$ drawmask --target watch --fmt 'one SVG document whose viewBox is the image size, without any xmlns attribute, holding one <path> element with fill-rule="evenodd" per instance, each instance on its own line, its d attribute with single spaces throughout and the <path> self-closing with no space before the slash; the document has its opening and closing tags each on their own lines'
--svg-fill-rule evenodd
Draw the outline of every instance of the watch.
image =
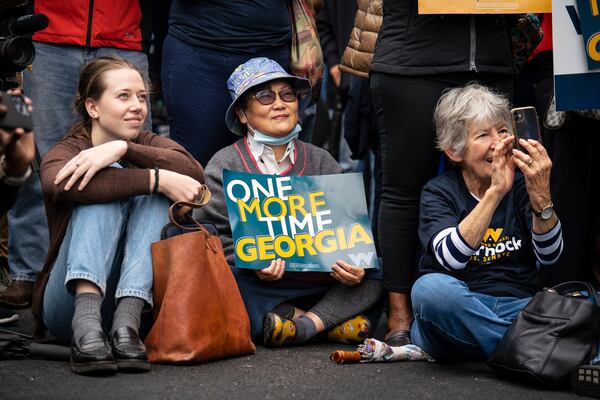
<svg viewBox="0 0 600 400">
<path fill-rule="evenodd" d="M 554 214 L 553 203 L 551 203 L 545 207 L 540 211 L 535 210 L 532 205 L 532 211 L 536 217 L 544 221 L 549 220 L 552 216 Z"/>
</svg>

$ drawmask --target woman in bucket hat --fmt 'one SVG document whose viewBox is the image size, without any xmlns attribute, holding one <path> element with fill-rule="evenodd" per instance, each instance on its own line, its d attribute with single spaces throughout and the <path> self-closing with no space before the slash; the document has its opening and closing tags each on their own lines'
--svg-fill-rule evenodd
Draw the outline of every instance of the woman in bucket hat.
<svg viewBox="0 0 600 400">
<path fill-rule="evenodd" d="M 304 343 L 321 332 L 328 332 L 329 339 L 352 343 L 362 342 L 369 333 L 372 324 L 362 315 L 377 302 L 382 292 L 380 280 L 365 279 L 365 270 L 338 260 L 331 274 L 285 272 L 285 260 L 278 259 L 258 270 L 243 270 L 235 268 L 232 234 L 223 193 L 222 170 L 226 169 L 243 172 L 282 175 L 317 175 L 342 173 L 342 169 L 326 151 L 297 139 L 301 128 L 298 122 L 298 102 L 310 92 L 308 80 L 290 75 L 275 61 L 265 58 L 253 58 L 238 67 L 226 82 L 233 100 L 227 111 L 225 119 L 227 127 L 241 139 L 218 152 L 209 162 L 206 169 L 207 183 L 213 195 L 211 202 L 193 214 L 195 218 L 215 224 L 220 234 L 225 254 L 240 289 L 250 318 L 252 338 L 271 347 Z"/>
</svg>

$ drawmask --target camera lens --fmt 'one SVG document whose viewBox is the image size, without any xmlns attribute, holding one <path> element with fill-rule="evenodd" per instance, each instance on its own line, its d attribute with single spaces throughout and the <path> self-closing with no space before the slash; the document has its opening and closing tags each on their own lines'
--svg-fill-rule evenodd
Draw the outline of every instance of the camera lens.
<svg viewBox="0 0 600 400">
<path fill-rule="evenodd" d="M 27 38 L 22 36 L 13 37 L 0 39 L 0 70 L 7 73 L 18 72 L 26 68 L 30 64 L 32 63 L 35 56 L 35 49 L 33 43 Z"/>
</svg>

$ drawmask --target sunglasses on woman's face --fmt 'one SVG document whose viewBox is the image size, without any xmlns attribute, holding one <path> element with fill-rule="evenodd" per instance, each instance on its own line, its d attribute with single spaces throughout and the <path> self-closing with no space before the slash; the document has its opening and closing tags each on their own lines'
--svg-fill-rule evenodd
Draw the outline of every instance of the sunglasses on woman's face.
<svg viewBox="0 0 600 400">
<path fill-rule="evenodd" d="M 277 94 L 281 99 L 281 100 L 288 103 L 293 102 L 297 100 L 298 95 L 297 91 L 293 89 L 288 87 L 276 92 L 270 89 L 264 90 L 258 92 L 253 96 L 263 105 L 269 105 L 275 102 Z"/>
</svg>

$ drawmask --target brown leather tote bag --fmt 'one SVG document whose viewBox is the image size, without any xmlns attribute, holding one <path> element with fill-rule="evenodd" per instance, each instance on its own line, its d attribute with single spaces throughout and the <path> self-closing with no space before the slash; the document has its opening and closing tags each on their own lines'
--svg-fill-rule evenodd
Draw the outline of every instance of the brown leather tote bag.
<svg viewBox="0 0 600 400">
<path fill-rule="evenodd" d="M 163 229 L 163 240 L 152 244 L 153 270 L 154 323 L 145 341 L 149 360 L 155 363 L 189 363 L 202 362 L 251 353 L 255 351 L 255 347 L 250 338 L 250 322 L 242 298 L 233 275 L 224 257 L 220 238 L 216 235 L 210 234 L 206 228 L 197 222 L 190 225 L 180 225 L 173 216 L 175 207 L 185 206 L 197 208 L 206 203 L 211 196 L 207 189 L 201 204 L 177 202 L 168 209 L 171 225 L 190 232 L 167 238 L 167 229 Z"/>
</svg>

